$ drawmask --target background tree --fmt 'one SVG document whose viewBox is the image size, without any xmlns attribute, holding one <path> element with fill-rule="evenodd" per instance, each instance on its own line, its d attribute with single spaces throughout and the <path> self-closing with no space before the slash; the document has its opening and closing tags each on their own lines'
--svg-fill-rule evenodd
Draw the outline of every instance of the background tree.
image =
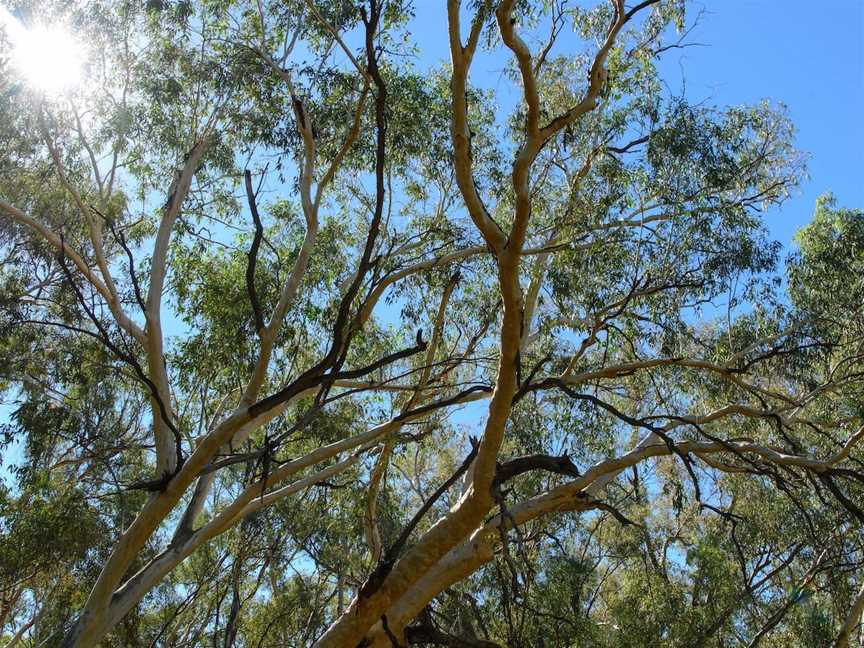
<svg viewBox="0 0 864 648">
<path fill-rule="evenodd" d="M 783 107 L 768 103 L 724 109 L 669 96 L 656 60 L 686 32 L 685 7 L 677 1 L 599 3 L 448 1 L 435 28 L 449 44 L 451 65 L 426 72 L 413 65 L 407 0 L 290 0 L 283 2 L 16 2 L 17 12 L 62 17 L 90 47 L 85 84 L 58 97 L 30 90 L 6 44 L 0 59 L 1 386 L 19 403 L 4 429 L 5 445 L 22 449 L 16 480 L 2 491 L 0 621 L 8 644 L 75 646 L 393 646 L 847 645 L 861 617 L 864 350 L 864 214 L 823 198 L 788 260 L 766 234 L 760 212 L 785 200 L 804 172 Z M 521 102 L 499 109 L 497 95 L 471 83 L 473 61 L 486 50 L 505 53 Z"/>
</svg>

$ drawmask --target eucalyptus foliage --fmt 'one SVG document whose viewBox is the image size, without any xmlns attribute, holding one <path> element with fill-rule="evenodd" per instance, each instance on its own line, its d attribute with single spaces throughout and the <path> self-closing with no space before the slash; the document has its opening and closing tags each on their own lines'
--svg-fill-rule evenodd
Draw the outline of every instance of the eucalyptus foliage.
<svg viewBox="0 0 864 648">
<path fill-rule="evenodd" d="M 806 173 L 787 112 L 772 99 L 734 107 L 697 104 L 670 93 L 657 64 L 670 48 L 684 46 L 692 18 L 682 0 L 578 3 L 520 0 L 439 2 L 435 23 L 418 24 L 410 0 L 12 0 L 10 10 L 26 24 L 49 20 L 64 24 L 86 47 L 85 77 L 69 91 L 49 96 L 30 87 L 8 38 L 0 38 L 0 384 L 7 410 L 0 440 L 12 477 L 0 486 L 0 633 L 6 646 L 682 646 L 845 646 L 861 639 L 864 545 L 864 213 L 823 196 L 789 252 L 770 239 L 763 217 L 778 212 Z M 431 62 L 423 50 L 430 42 L 449 43 L 450 61 Z"/>
</svg>

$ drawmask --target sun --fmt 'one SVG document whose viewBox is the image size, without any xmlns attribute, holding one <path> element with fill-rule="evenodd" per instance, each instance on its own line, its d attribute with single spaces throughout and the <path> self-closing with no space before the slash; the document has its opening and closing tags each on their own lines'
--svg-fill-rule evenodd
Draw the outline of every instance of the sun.
<svg viewBox="0 0 864 648">
<path fill-rule="evenodd" d="M 72 34 L 61 26 L 35 25 L 29 30 L 8 13 L 0 8 L 0 24 L 5 28 L 12 46 L 12 63 L 30 86 L 48 95 L 56 95 L 75 86 L 81 81 L 84 61 L 84 52 L 82 44 L 74 38 Z"/>
<path fill-rule="evenodd" d="M 83 60 L 83 52 L 81 47 L 70 34 L 61 28 L 38 26 L 27 32 L 16 45 L 14 54 L 15 64 L 30 84 L 48 93 L 57 93 L 76 85 L 81 79 Z"/>
</svg>

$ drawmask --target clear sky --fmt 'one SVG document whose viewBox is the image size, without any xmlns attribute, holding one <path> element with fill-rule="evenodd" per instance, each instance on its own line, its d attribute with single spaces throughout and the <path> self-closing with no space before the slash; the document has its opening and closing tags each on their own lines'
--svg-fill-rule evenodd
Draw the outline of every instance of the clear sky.
<svg viewBox="0 0 864 648">
<path fill-rule="evenodd" d="M 809 221 L 817 195 L 833 190 L 842 206 L 864 208 L 864 18 L 864 0 L 717 0 L 689 5 L 689 16 L 692 21 L 702 9 L 703 14 L 687 41 L 703 45 L 665 53 L 663 63 L 664 78 L 675 91 L 686 81 L 686 94 L 691 101 L 705 101 L 718 106 L 751 103 L 767 98 L 785 103 L 797 128 L 797 146 L 810 154 L 809 167 L 810 177 L 780 211 L 768 214 L 767 222 L 773 236 L 788 246 L 795 230 Z M 449 59 L 443 0 L 416 0 L 416 17 L 411 27 L 423 50 L 422 65 L 433 65 Z M 497 86 L 506 58 L 501 57 L 479 60 L 472 70 L 474 83 Z M 7 422 L 13 403 L 0 403 L 0 423 Z M 6 466 L 1 466 L 0 479 L 4 477 Z"/>
<path fill-rule="evenodd" d="M 754 103 L 766 98 L 785 104 L 797 129 L 797 148 L 810 154 L 808 166 L 810 177 L 780 211 L 769 214 L 767 221 L 772 235 L 787 246 L 796 229 L 809 222 L 817 195 L 833 190 L 842 206 L 864 208 L 864 10 L 864 0 L 718 0 L 688 4 L 688 25 L 702 13 L 686 41 L 702 45 L 665 52 L 660 70 L 674 92 L 685 86 L 687 99 L 722 106 Z M 418 0 L 412 30 L 424 51 L 422 64 L 449 59 L 442 0 Z M 505 58 L 481 59 L 472 68 L 472 82 L 500 89 L 508 84 L 499 82 Z"/>
<path fill-rule="evenodd" d="M 802 184 L 800 194 L 786 204 L 779 214 L 771 214 L 768 222 L 774 236 L 786 244 L 797 228 L 809 221 L 816 197 L 826 191 L 833 191 L 842 206 L 864 208 L 864 18 L 864 0 L 728 0 L 703 4 L 705 13 L 689 40 L 707 45 L 667 53 L 665 69 L 668 81 L 680 84 L 683 72 L 689 97 L 695 100 L 706 98 L 719 105 L 740 104 L 767 98 L 785 103 L 797 130 L 797 146 L 811 156 L 808 165 L 810 178 Z"/>
</svg>

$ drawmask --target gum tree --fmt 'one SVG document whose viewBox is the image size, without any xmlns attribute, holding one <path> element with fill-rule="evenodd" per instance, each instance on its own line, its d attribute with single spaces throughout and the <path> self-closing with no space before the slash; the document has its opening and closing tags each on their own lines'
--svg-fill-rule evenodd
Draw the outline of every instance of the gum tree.
<svg viewBox="0 0 864 648">
<path fill-rule="evenodd" d="M 2 387 L 15 404 L 4 435 L 20 455 L 15 482 L 3 492 L 1 622 L 10 642 L 65 646 L 192 645 L 620 645 L 849 644 L 862 615 L 861 484 L 864 216 L 823 199 L 788 260 L 767 236 L 761 215 L 780 206 L 804 172 L 783 107 L 769 102 L 729 108 L 693 105 L 669 92 L 656 68 L 665 51 L 686 45 L 688 18 L 681 2 L 601 3 L 585 8 L 557 2 L 442 2 L 435 24 L 417 25 L 408 1 L 156 2 L 18 4 L 19 15 L 56 15 L 89 45 L 86 80 L 69 93 L 47 97 L 28 88 L 5 45 L 1 93 Z M 448 43 L 450 62 L 427 70 L 414 60 L 428 38 Z M 479 66 L 505 68 L 499 82 L 485 83 Z"/>
</svg>

